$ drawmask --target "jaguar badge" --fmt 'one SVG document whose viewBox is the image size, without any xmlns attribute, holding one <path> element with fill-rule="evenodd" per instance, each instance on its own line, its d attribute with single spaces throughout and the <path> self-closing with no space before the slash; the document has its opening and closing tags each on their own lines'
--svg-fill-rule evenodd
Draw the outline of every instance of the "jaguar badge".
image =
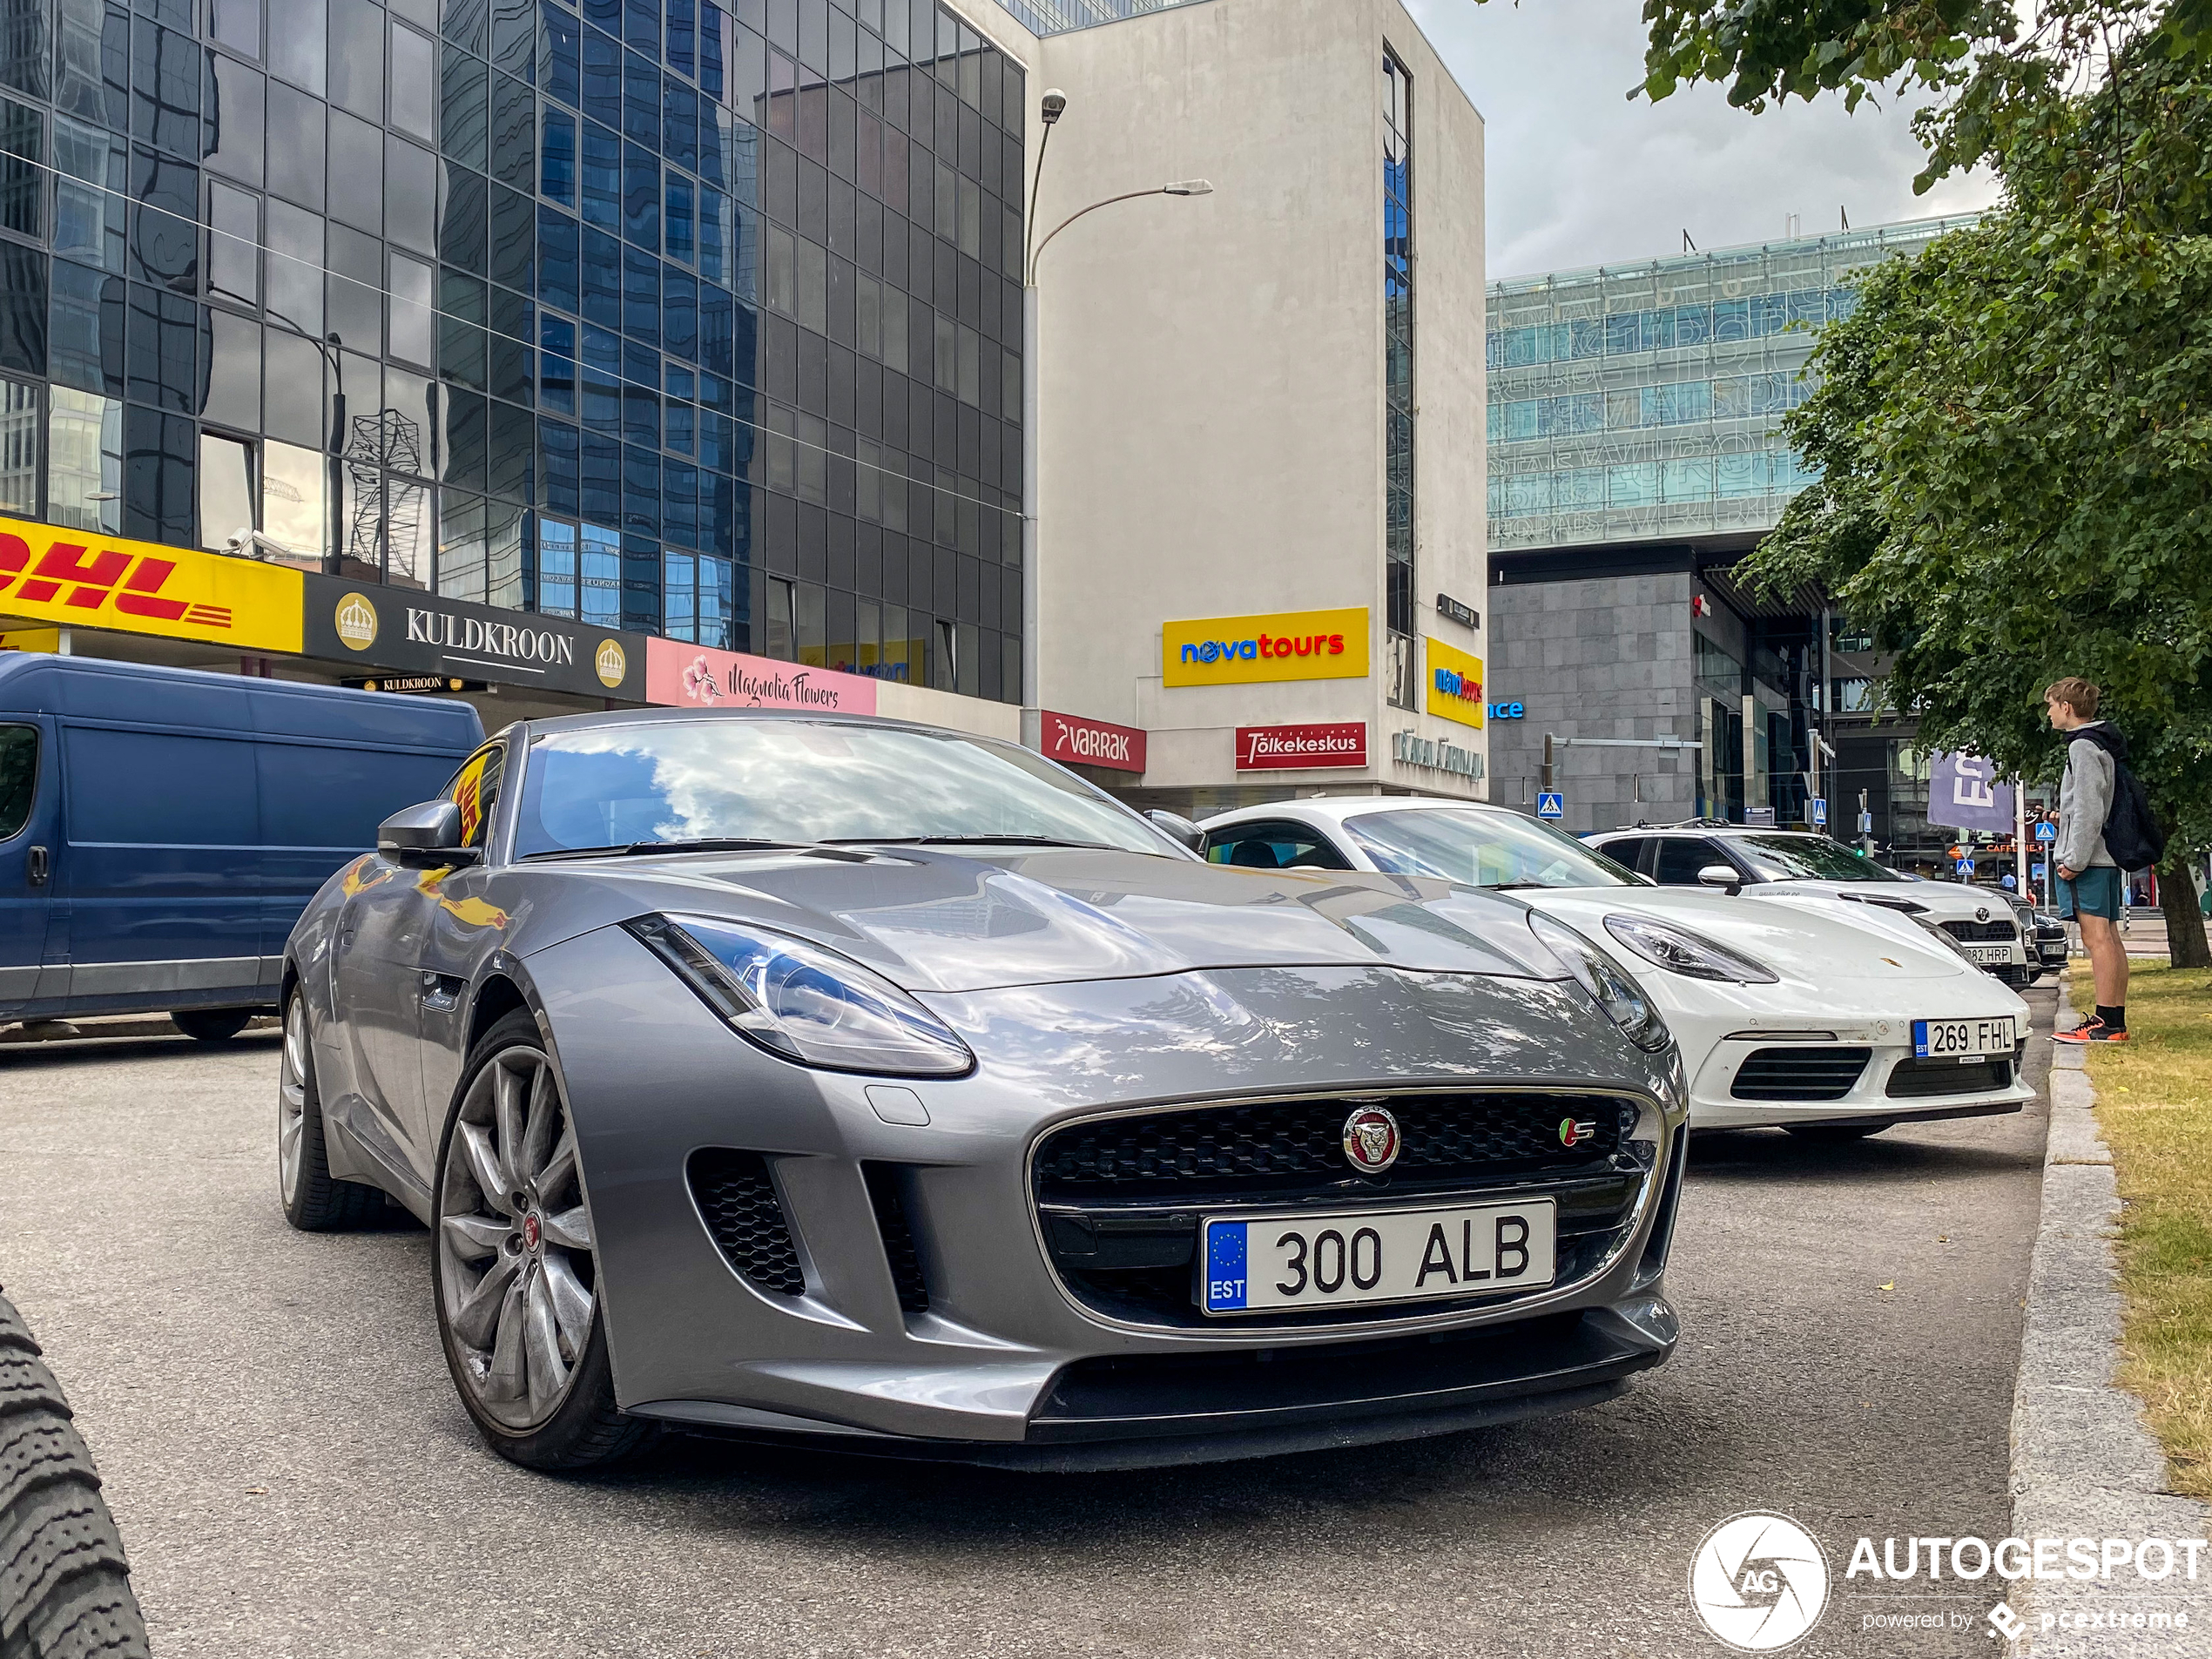
<svg viewBox="0 0 2212 1659">
<path fill-rule="evenodd" d="M 1365 1107 L 1352 1112 L 1345 1120 L 1342 1138 L 1343 1150 L 1351 1166 L 1365 1174 L 1379 1174 L 1389 1169 L 1395 1162 L 1402 1147 L 1397 1119 L 1387 1110 L 1379 1107 Z"/>
</svg>

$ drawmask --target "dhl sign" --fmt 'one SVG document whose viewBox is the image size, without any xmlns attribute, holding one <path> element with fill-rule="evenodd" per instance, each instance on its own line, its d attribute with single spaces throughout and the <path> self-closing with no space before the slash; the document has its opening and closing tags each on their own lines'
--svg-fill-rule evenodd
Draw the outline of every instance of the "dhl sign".
<svg viewBox="0 0 2212 1659">
<path fill-rule="evenodd" d="M 0 516 L 0 616 L 36 619 L 43 623 L 198 640 L 250 650 L 298 653 L 302 646 L 303 583 L 300 572 L 256 561 L 123 539 Z"/>
</svg>

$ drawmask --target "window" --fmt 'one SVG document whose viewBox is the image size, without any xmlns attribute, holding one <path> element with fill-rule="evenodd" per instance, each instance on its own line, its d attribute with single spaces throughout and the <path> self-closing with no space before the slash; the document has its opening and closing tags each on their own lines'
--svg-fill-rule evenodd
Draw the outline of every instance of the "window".
<svg viewBox="0 0 2212 1659">
<path fill-rule="evenodd" d="M 504 745 L 494 744 L 470 758 L 442 793 L 460 807 L 462 843 L 469 846 L 483 846 L 496 805 L 503 771 Z"/>
<path fill-rule="evenodd" d="M 1627 837 L 1605 841 L 1597 848 L 1606 856 L 1628 869 L 1637 870 L 1643 867 L 1645 852 L 1653 844 L 1649 838 Z"/>
<path fill-rule="evenodd" d="M 38 410 L 39 388 L 30 383 L 0 379 L 0 506 L 27 517 L 37 516 L 40 437 Z"/>
<path fill-rule="evenodd" d="M 260 283 L 259 197 L 211 179 L 208 185 L 208 223 L 207 252 L 208 290 L 211 297 L 230 300 L 251 307 L 259 304 Z"/>
<path fill-rule="evenodd" d="M 1873 679 L 1866 677 L 1848 677 L 1831 679 L 1832 711 L 1839 713 L 1871 714 L 1878 712 L 1878 699 L 1875 693 Z"/>
<path fill-rule="evenodd" d="M 1701 870 L 1715 864 L 1726 866 L 1731 863 L 1721 848 L 1710 840 L 1701 838 L 1667 838 L 1660 840 L 1654 878 L 1661 885 L 1697 886 Z"/>
<path fill-rule="evenodd" d="M 0 98 L 0 228 L 32 239 L 41 239 L 44 193 L 44 112 L 33 107 Z"/>
<path fill-rule="evenodd" d="M 621 587 L 622 564 L 619 536 L 613 529 L 586 523 L 580 529 L 578 599 L 581 619 L 593 625 L 613 628 L 621 626 Z"/>
<path fill-rule="evenodd" d="M 1309 826 L 1287 821 L 1265 821 L 1230 826 L 1209 836 L 1205 856 L 1210 862 L 1233 867 L 1273 870 L 1303 867 L 1337 870 L 1351 869 L 1351 865 L 1327 839 Z"/>
<path fill-rule="evenodd" d="M 261 507 L 263 536 L 293 550 L 299 563 L 319 568 L 327 535 L 326 481 L 327 462 L 322 453 L 270 439 L 262 444 Z"/>
<path fill-rule="evenodd" d="M 204 431 L 200 435 L 199 455 L 199 546 L 216 550 L 249 548 L 255 526 L 251 447 L 241 441 Z"/>
<path fill-rule="evenodd" d="M 22 832 L 28 821 L 36 796 L 38 771 L 38 730 L 32 725 L 0 726 L 0 840 L 8 840 Z"/>
<path fill-rule="evenodd" d="M 574 617 L 577 613 L 577 531 L 574 525 L 556 521 L 541 520 L 538 524 L 536 609 L 543 614 Z"/>
<path fill-rule="evenodd" d="M 766 584 L 765 652 L 768 656 L 785 660 L 794 660 L 794 583 L 788 579 L 771 577 Z"/>
<path fill-rule="evenodd" d="M 49 388 L 47 516 L 51 522 L 80 529 L 119 533 L 122 523 L 123 406 L 120 401 L 57 385 Z"/>
</svg>

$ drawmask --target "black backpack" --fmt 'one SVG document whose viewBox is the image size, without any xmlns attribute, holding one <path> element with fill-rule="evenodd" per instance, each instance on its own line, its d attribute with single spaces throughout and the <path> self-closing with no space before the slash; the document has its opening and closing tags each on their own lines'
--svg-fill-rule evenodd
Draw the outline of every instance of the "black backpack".
<svg viewBox="0 0 2212 1659">
<path fill-rule="evenodd" d="M 2124 763 L 2114 758 L 2114 781 L 2111 810 L 2102 832 L 2107 850 L 2121 870 L 2133 873 L 2155 867 L 2164 858 L 2168 838 L 2153 816 L 2142 783 Z"/>
</svg>

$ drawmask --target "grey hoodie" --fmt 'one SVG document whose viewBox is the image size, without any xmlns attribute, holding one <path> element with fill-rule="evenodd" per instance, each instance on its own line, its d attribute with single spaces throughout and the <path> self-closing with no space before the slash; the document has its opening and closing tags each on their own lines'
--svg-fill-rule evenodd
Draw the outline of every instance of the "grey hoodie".
<svg viewBox="0 0 2212 1659">
<path fill-rule="evenodd" d="M 2076 728 L 2069 735 L 2067 759 L 2060 786 L 2059 829 L 2054 857 L 2056 863 L 2073 870 L 2115 866 L 2101 834 L 2111 812 L 2115 780 L 2114 759 L 2102 737 L 2117 737 L 2100 720 Z"/>
</svg>

